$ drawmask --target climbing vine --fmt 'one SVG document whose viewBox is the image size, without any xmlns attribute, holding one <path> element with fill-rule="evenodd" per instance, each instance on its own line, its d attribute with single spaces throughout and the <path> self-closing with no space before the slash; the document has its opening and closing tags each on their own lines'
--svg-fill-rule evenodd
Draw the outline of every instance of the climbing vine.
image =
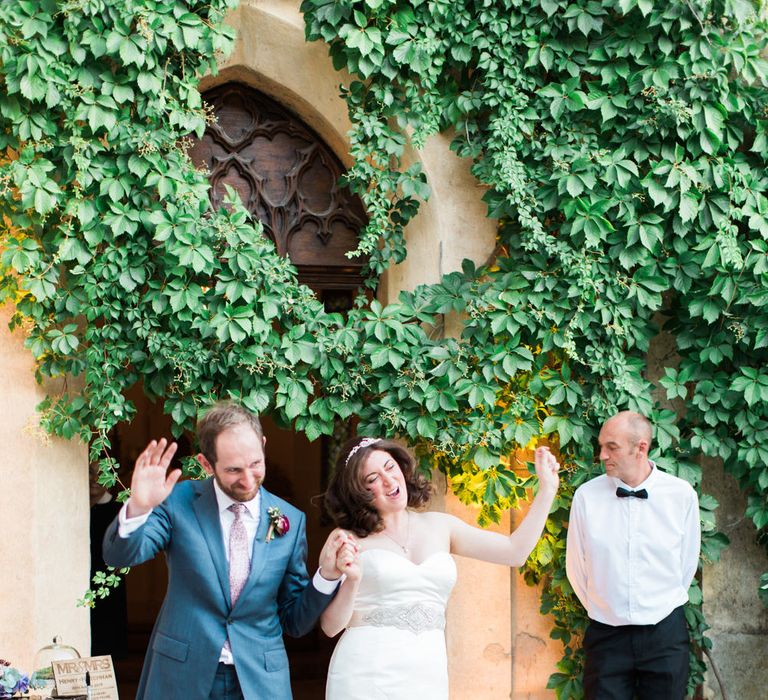
<svg viewBox="0 0 768 700">
<path fill-rule="evenodd" d="M 564 542 L 572 490 L 599 471 L 593 452 L 599 424 L 619 408 L 649 414 L 655 425 L 658 465 L 700 486 L 702 454 L 720 458 L 749 496 L 748 514 L 764 541 L 768 519 L 768 242 L 767 157 L 768 121 L 764 27 L 748 1 L 655 3 L 651 0 L 472 2 L 437 0 L 304 0 L 308 39 L 327 41 L 334 64 L 353 75 L 344 92 L 353 126 L 348 184 L 366 203 L 370 219 L 359 248 L 369 256 L 370 284 L 390 263 L 405 258 L 404 229 L 430 191 L 420 166 L 402 167 L 406 149 L 417 149 L 438 132 L 454 133 L 453 148 L 487 188 L 488 215 L 499 222 L 497 255 L 483 268 L 466 261 L 462 269 L 389 304 L 361 301 L 346 317 L 326 312 L 233 196 L 225 209 L 211 210 L 205 174 L 194 170 L 186 154 L 188 134 L 201 134 L 209 115 L 200 99 L 198 80 L 234 42 L 222 19 L 235 0 L 67 0 L 21 0 L 0 6 L 0 121 L 1 299 L 16 302 L 12 325 L 23 328 L 40 377 L 79 377 L 78 384 L 46 399 L 40 420 L 50 432 L 87 441 L 107 487 L 116 484 L 107 431 L 135 414 L 125 391 L 141 381 L 148 396 L 162 398 L 178 433 L 192 425 L 199 410 L 216 397 L 231 396 L 316 438 L 332 432 L 335 421 L 357 415 L 364 433 L 407 436 L 427 469 L 442 468 L 459 498 L 481 506 L 481 520 L 493 520 L 524 497 L 534 480 L 510 462 L 512 452 L 544 438 L 558 447 L 568 474 L 545 533 L 524 571 L 530 582 L 543 582 L 542 609 L 551 614 L 566 653 L 550 683 L 561 698 L 581 698 L 578 641 L 585 619 L 564 576 Z M 655 401 L 645 364 L 650 344 L 662 327 L 672 334 L 679 362 L 665 370 L 661 385 L 684 417 Z M 702 496 L 703 558 L 714 562 L 726 540 L 714 530 L 714 498 Z M 688 617 L 697 644 L 705 645 L 700 589 L 694 583 Z M 463 331 L 455 338 L 438 337 L 444 315 L 457 315 Z M 692 684 L 700 680 L 704 667 L 692 656 Z"/>
<path fill-rule="evenodd" d="M 520 446 L 539 433 L 555 434 L 573 476 L 525 573 L 532 582 L 548 576 L 541 608 L 555 617 L 554 636 L 565 643 L 566 655 L 550 682 L 560 697 L 578 697 L 581 660 L 570 640 L 584 626 L 583 612 L 575 605 L 562 566 L 567 502 L 572 489 L 594 474 L 595 428 L 618 406 L 650 414 L 656 426 L 659 465 L 699 486 L 702 471 L 694 456 L 719 456 L 749 496 L 748 512 L 764 541 L 768 517 L 768 461 L 765 453 L 768 377 L 765 373 L 768 230 L 766 183 L 768 94 L 766 90 L 765 29 L 750 2 L 655 3 L 650 0 L 606 2 L 428 2 L 304 0 L 308 38 L 328 41 L 335 65 L 346 67 L 355 77 L 346 94 L 354 126 L 353 141 L 365 142 L 370 153 L 385 153 L 390 131 L 410 134 L 416 148 L 432 133 L 453 130 L 456 154 L 473 159 L 474 175 L 487 186 L 488 215 L 499 220 L 499 256 L 484 270 L 467 269 L 420 293 L 445 311 L 468 314 L 460 343 L 449 361 L 477 392 L 484 380 L 492 385 L 493 407 L 476 418 Z M 646 371 L 647 350 L 660 325 L 673 334 L 679 363 L 666 369 L 661 382 L 669 398 L 683 403 L 683 418 L 653 402 Z M 369 159 L 350 175 L 364 197 L 382 180 L 409 197 L 408 183 L 394 179 L 392 164 Z M 714 532 L 714 498 L 701 496 L 705 560 L 715 560 L 726 538 Z M 688 617 L 697 643 L 705 646 L 700 590 L 694 585 Z M 464 461 L 444 463 L 459 494 L 473 476 Z M 488 481 L 486 491 L 469 495 L 492 507 L 500 494 Z M 692 657 L 692 685 L 701 677 L 702 665 Z M 498 460 L 494 449 L 487 465 L 478 460 L 478 470 L 493 469 Z M 473 348 L 464 367 L 457 360 L 463 347 Z M 398 241 L 400 230 L 381 230 L 378 235 Z M 521 350 L 537 353 L 515 367 Z"/>
</svg>

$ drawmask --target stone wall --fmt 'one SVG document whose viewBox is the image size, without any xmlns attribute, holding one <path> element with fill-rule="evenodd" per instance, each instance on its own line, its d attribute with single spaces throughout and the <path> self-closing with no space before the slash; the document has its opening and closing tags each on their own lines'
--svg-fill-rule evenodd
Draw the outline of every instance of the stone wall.
<svg viewBox="0 0 768 700">
<path fill-rule="evenodd" d="M 716 498 L 719 504 L 716 514 L 717 528 L 730 538 L 731 544 L 723 553 L 720 562 L 704 566 L 702 573 L 705 617 L 711 628 L 706 635 L 713 641 L 712 657 L 719 670 L 729 700 L 755 700 L 766 697 L 768 685 L 768 664 L 764 663 L 768 646 L 768 612 L 756 594 L 761 573 L 768 569 L 768 558 L 764 549 L 756 544 L 756 531 L 752 523 L 745 518 L 746 500 L 734 478 L 725 473 L 721 460 L 703 458 L 701 462 L 703 475 L 702 491 Z M 648 378 L 657 385 L 665 367 L 677 366 L 674 337 L 662 332 L 651 344 L 648 355 Z M 720 700 L 723 696 L 709 661 L 703 697 L 708 700 Z M 664 390 L 659 388 L 653 397 L 680 414 L 684 408 L 680 400 L 668 403 Z M 660 326 L 664 319 L 659 317 L 657 321 Z"/>
<path fill-rule="evenodd" d="M 0 442 L 6 449 L 0 476 L 0 656 L 26 672 L 32 672 L 35 652 L 58 635 L 85 655 L 90 651 L 89 615 L 87 609 L 77 607 L 76 602 L 88 588 L 89 568 L 88 472 L 86 451 L 82 443 L 49 438 L 39 427 L 35 407 L 44 397 L 43 388 L 35 382 L 32 354 L 23 346 L 23 331 L 9 332 L 8 325 L 13 309 L 8 305 L 0 309 L 0 420 Z"/>
<path fill-rule="evenodd" d="M 765 659 L 768 648 L 768 611 L 757 596 L 760 574 L 768 569 L 768 557 L 764 548 L 756 543 L 756 531 L 752 522 L 745 518 L 746 498 L 733 477 L 725 473 L 719 460 L 704 460 L 704 491 L 714 496 L 720 503 L 716 516 L 718 529 L 730 538 L 732 544 L 723 552 L 720 563 L 704 566 L 703 579 L 704 611 L 710 628 L 708 635 L 714 645 L 710 653 L 720 673 L 724 687 L 730 700 L 756 700 L 768 696 L 768 664 Z M 709 671 L 704 696 L 708 700 L 720 700 L 722 696 L 715 674 Z"/>
</svg>

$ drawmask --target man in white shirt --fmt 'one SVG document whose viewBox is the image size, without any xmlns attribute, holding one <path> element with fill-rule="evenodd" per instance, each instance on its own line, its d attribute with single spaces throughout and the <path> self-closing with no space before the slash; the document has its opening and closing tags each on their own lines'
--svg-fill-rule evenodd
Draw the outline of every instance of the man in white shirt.
<svg viewBox="0 0 768 700">
<path fill-rule="evenodd" d="M 653 428 L 645 416 L 625 410 L 606 421 L 599 435 L 600 459 L 604 464 L 606 473 L 580 486 L 574 496 L 568 529 L 566 563 L 568 579 L 591 620 L 583 641 L 585 654 L 584 687 L 586 700 L 683 700 L 689 671 L 689 639 L 683 608 L 688 599 L 688 590 L 697 569 L 700 545 L 700 522 L 697 495 L 688 482 L 660 471 L 648 457 Z"/>
<path fill-rule="evenodd" d="M 342 574 L 336 561 L 347 546 L 342 533 L 332 533 L 320 554 L 320 568 L 310 584 L 306 568 L 305 514 L 261 487 L 265 474 L 264 436 L 258 418 L 237 404 L 225 402 L 215 405 L 196 426 L 201 452 L 197 458 L 212 479 L 178 482 L 180 470 L 167 471 L 177 446 L 153 440 L 138 458 L 132 479 L 130 498 L 104 536 L 104 560 L 112 567 L 134 566 L 164 551 L 169 569 L 168 590 L 152 634 L 137 694 L 137 700 L 181 699 L 186 700 L 291 700 L 287 654 L 282 640 L 283 631 L 295 637 L 308 633 L 332 598 Z"/>
</svg>

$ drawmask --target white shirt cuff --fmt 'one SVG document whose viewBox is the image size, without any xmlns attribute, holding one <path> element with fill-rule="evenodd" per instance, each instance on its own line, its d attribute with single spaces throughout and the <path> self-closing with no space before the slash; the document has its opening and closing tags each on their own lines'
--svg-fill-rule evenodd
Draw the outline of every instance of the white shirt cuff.
<svg viewBox="0 0 768 700">
<path fill-rule="evenodd" d="M 327 595 L 333 594 L 345 577 L 344 575 L 336 580 L 328 580 L 323 577 L 318 569 L 313 578 L 312 582 L 315 589 L 324 594 Z"/>
<path fill-rule="evenodd" d="M 127 515 L 127 501 L 118 513 L 118 533 L 121 538 L 128 538 L 131 534 L 142 526 L 147 520 L 152 511 L 152 510 L 144 514 L 130 518 Z"/>
</svg>

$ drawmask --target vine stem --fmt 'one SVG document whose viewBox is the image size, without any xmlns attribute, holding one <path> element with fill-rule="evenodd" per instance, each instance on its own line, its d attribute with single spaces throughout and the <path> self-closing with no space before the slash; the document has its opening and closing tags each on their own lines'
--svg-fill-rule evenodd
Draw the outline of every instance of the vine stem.
<svg viewBox="0 0 768 700">
<path fill-rule="evenodd" d="M 718 685 L 722 699 L 723 700 L 731 700 L 724 683 L 718 667 L 713 656 L 707 648 L 703 648 L 703 652 L 709 663 Z"/>
</svg>

